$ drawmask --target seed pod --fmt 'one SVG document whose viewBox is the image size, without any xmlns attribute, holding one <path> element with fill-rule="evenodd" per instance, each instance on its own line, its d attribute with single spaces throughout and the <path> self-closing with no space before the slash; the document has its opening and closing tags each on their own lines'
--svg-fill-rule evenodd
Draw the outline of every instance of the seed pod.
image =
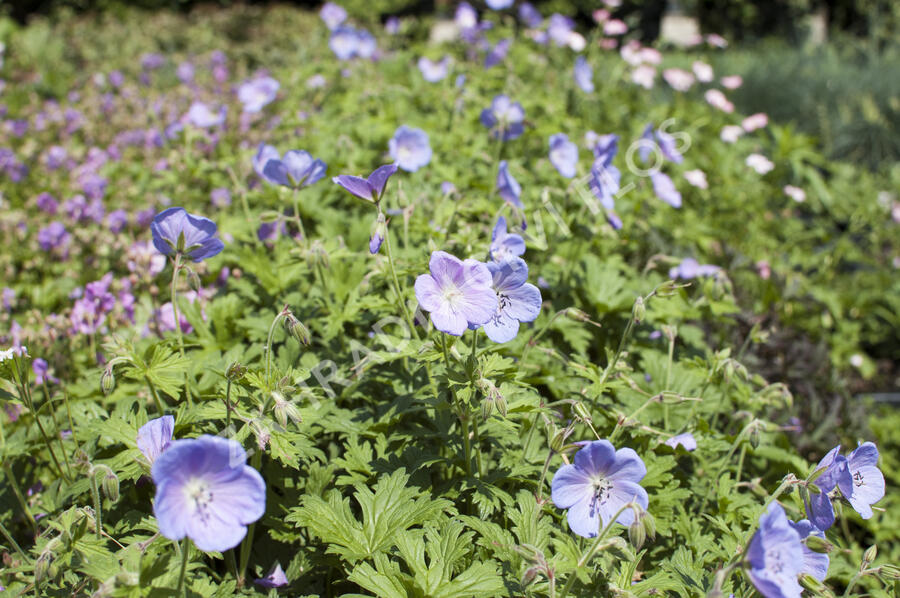
<svg viewBox="0 0 900 598">
<path fill-rule="evenodd" d="M 300 343 L 305 346 L 310 345 L 310 335 L 309 330 L 290 312 L 285 316 L 284 323 L 285 330 Z"/>
<path fill-rule="evenodd" d="M 119 499 L 120 491 L 119 479 L 112 470 L 108 470 L 103 480 L 101 485 L 104 493 L 111 501 L 115 502 Z"/>
<path fill-rule="evenodd" d="M 287 427 L 287 422 L 290 421 L 294 423 L 298 423 L 302 421 L 302 417 L 297 407 L 292 402 L 285 400 L 278 392 L 273 392 L 273 397 L 275 397 L 275 405 L 274 409 L 275 417 L 282 427 Z"/>
<path fill-rule="evenodd" d="M 539 571 L 538 567 L 532 567 L 527 569 L 523 575 L 521 582 L 521 586 L 524 588 L 529 586 L 534 582 Z"/>
<path fill-rule="evenodd" d="M 811 575 L 807 573 L 804 573 L 799 576 L 798 580 L 801 586 L 813 593 L 817 595 L 821 595 L 825 587 L 821 582 L 816 579 Z"/>
<path fill-rule="evenodd" d="M 100 383 L 101 390 L 105 396 L 110 394 L 114 388 L 115 384 L 115 379 L 112 368 L 106 368 L 101 376 Z"/>
<path fill-rule="evenodd" d="M 885 564 L 880 567 L 882 576 L 887 579 L 896 580 L 900 580 L 900 567 L 890 564 Z"/>
<path fill-rule="evenodd" d="M 640 323 L 645 319 L 646 315 L 646 309 L 643 298 L 644 297 L 638 296 L 635 300 L 633 308 L 633 316 L 636 323 Z"/>
<path fill-rule="evenodd" d="M 864 568 L 866 568 L 876 559 L 877 555 L 877 545 L 872 545 L 866 550 L 864 554 L 863 559 Z"/>
<path fill-rule="evenodd" d="M 565 314 L 567 318 L 577 321 L 587 322 L 590 321 L 589 315 L 580 309 L 574 307 L 570 307 L 566 309 Z"/>
</svg>

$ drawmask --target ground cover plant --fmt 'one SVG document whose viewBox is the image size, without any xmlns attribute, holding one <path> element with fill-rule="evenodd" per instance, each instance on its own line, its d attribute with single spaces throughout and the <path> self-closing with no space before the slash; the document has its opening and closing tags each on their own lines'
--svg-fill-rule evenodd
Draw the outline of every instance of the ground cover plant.
<svg viewBox="0 0 900 598">
<path fill-rule="evenodd" d="M 691 596 L 894 596 L 900 575 L 897 413 L 853 396 L 896 386 L 900 308 L 900 171 L 870 171 L 824 158 L 816 141 L 761 114 L 737 115 L 729 98 L 741 78 L 709 67 L 728 41 L 711 34 L 687 50 L 662 51 L 630 41 L 627 26 L 598 10 L 591 30 L 578 30 L 569 18 L 495 0 L 479 10 L 461 3 L 442 25 L 431 19 L 376 19 L 328 3 L 316 14 L 280 7 L 151 14 L 130 12 L 2 26 L 2 239 L 0 525 L 5 594 L 47 596 Z"/>
</svg>

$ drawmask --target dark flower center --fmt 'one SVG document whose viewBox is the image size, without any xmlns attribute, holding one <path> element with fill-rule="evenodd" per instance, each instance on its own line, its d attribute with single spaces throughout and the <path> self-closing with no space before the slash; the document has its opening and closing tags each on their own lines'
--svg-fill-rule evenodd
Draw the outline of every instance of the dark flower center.
<svg viewBox="0 0 900 598">
<path fill-rule="evenodd" d="M 858 471 L 853 474 L 854 485 L 857 487 L 864 485 L 864 479 L 861 473 L 861 472 Z"/>
</svg>

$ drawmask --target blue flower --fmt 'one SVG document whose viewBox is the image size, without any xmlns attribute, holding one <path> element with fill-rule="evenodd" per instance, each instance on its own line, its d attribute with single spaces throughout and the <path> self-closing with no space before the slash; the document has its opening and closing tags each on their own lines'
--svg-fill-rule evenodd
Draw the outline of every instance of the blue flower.
<svg viewBox="0 0 900 598">
<path fill-rule="evenodd" d="M 657 197 L 674 208 L 680 208 L 682 205 L 682 197 L 669 176 L 660 171 L 657 171 L 650 174 L 652 186 Z"/>
<path fill-rule="evenodd" d="M 508 171 L 508 165 L 506 160 L 501 160 L 499 164 L 497 179 L 496 184 L 499 195 L 506 201 L 511 203 L 518 208 L 525 208 L 520 199 L 521 191 L 521 186 Z"/>
<path fill-rule="evenodd" d="M 421 307 L 430 313 L 431 320 L 436 329 L 451 335 L 460 336 L 471 326 L 483 325 L 491 319 L 497 311 L 498 299 L 491 287 L 491 273 L 486 265 L 474 259 L 461 260 L 452 255 L 442 251 L 433 251 L 429 264 L 430 274 L 419 275 L 415 282 L 415 293 Z"/>
<path fill-rule="evenodd" d="M 673 279 L 681 279 L 686 280 L 699 277 L 716 276 L 722 270 L 718 266 L 707 264 L 699 264 L 696 259 L 688 257 L 682 260 L 678 266 L 674 267 L 669 270 L 669 277 Z"/>
<path fill-rule="evenodd" d="M 391 164 L 382 166 L 376 169 L 366 178 L 349 175 L 340 175 L 333 178 L 333 182 L 339 185 L 352 194 L 359 198 L 378 205 L 383 194 L 388 179 L 397 171 L 398 167 L 396 164 Z"/>
<path fill-rule="evenodd" d="M 280 154 L 275 147 L 264 143 L 260 143 L 252 160 L 253 170 L 262 178 L 272 184 L 279 184 L 276 180 L 270 179 L 265 172 L 265 165 L 271 160 L 280 160 Z"/>
<path fill-rule="evenodd" d="M 196 262 L 215 256 L 223 250 L 225 244 L 216 236 L 217 226 L 213 221 L 207 218 L 190 214 L 180 207 L 172 207 L 161 212 L 155 216 L 151 225 L 154 246 L 162 253 L 169 256 L 177 254 L 182 254 Z"/>
<path fill-rule="evenodd" d="M 870 441 L 861 444 L 847 456 L 846 467 L 850 476 L 839 476 L 838 483 L 841 493 L 864 520 L 872 517 L 873 512 L 870 506 L 883 498 L 885 493 L 885 481 L 882 473 L 877 466 L 879 454 L 876 445 Z"/>
<path fill-rule="evenodd" d="M 177 440 L 155 460 L 152 469 L 152 476 L 157 488 L 153 510 L 162 536 L 175 541 L 188 536 L 200 550 L 223 552 L 238 545 L 245 536 L 248 525 L 258 520 L 265 513 L 266 491 L 264 481 L 258 472 L 246 464 L 246 453 L 239 443 L 231 439 L 205 435 L 195 439 Z"/>
<path fill-rule="evenodd" d="M 512 6 L 515 0 L 486 0 L 486 3 L 489 8 L 493 10 L 502 10 L 508 8 Z"/>
<path fill-rule="evenodd" d="M 577 86 L 587 93 L 592 93 L 595 89 L 593 81 L 593 69 L 584 57 L 579 55 L 576 59 L 574 69 L 574 78 Z"/>
<path fill-rule="evenodd" d="M 803 547 L 798 531 L 794 529 L 781 506 L 776 502 L 770 505 L 767 512 L 760 517 L 760 527 L 750 542 L 747 553 L 747 560 L 750 566 L 749 576 L 756 589 L 766 598 L 801 598 L 802 588 L 796 578 L 804 571 L 804 558 Z"/>
<path fill-rule="evenodd" d="M 589 178 L 589 187 L 592 192 L 600 201 L 603 207 L 608 210 L 614 209 L 614 197 L 620 188 L 621 174 L 617 167 L 612 165 L 612 161 L 617 152 L 618 135 L 610 134 L 597 137 L 593 150 L 595 159 L 592 165 Z"/>
<path fill-rule="evenodd" d="M 449 56 L 444 56 L 440 61 L 435 62 L 423 56 L 418 61 L 417 65 L 424 78 L 427 82 L 437 82 L 442 80 L 447 76 L 449 68 Z"/>
<path fill-rule="evenodd" d="M 209 128 L 220 125 L 224 123 L 227 109 L 223 105 L 216 113 L 205 104 L 201 102 L 193 102 L 186 114 L 185 118 L 189 123 L 199 128 Z"/>
<path fill-rule="evenodd" d="M 493 100 L 490 108 L 486 108 L 481 112 L 480 120 L 483 125 L 491 130 L 492 137 L 498 137 L 505 141 L 517 138 L 525 132 L 523 122 L 525 114 L 522 106 L 517 102 L 512 102 L 507 95 L 498 95 Z"/>
<path fill-rule="evenodd" d="M 539 289 L 527 282 L 528 268 L 524 260 L 515 257 L 502 263 L 488 262 L 487 266 L 492 276 L 492 286 L 497 294 L 498 308 L 492 319 L 483 325 L 484 331 L 491 340 L 498 343 L 504 343 L 517 337 L 520 322 L 530 322 L 536 319 L 540 312 L 542 300 Z"/>
<path fill-rule="evenodd" d="M 174 417 L 170 415 L 166 415 L 149 421 L 138 430 L 136 441 L 137 447 L 141 451 L 151 464 L 173 443 Z"/>
<path fill-rule="evenodd" d="M 526 246 L 525 242 L 521 236 L 517 234 L 512 234 L 507 232 L 507 224 L 504 216 L 499 216 L 492 233 L 492 240 L 490 248 L 490 259 L 497 262 L 502 262 L 523 255 L 526 250 Z"/>
<path fill-rule="evenodd" d="M 626 504 L 633 501 L 646 510 L 649 502 L 647 493 L 639 484 L 647 472 L 644 463 L 633 449 L 623 448 L 616 450 L 607 439 L 580 443 L 582 447 L 575 456 L 572 464 L 562 466 L 556 473 L 552 481 L 552 499 L 557 508 L 568 509 L 567 517 L 570 529 L 577 535 L 588 538 L 597 536 L 600 528 L 609 524 L 618 511 Z M 615 521 L 626 527 L 634 521 L 633 509 L 624 509 Z"/>
<path fill-rule="evenodd" d="M 323 5 L 319 12 L 320 17 L 326 25 L 329 30 L 334 30 L 346 20 L 348 15 L 346 10 L 341 6 L 329 1 L 324 4 Z"/>
<path fill-rule="evenodd" d="M 410 172 L 414 172 L 428 164 L 432 156 L 428 135 L 421 129 L 401 125 L 389 142 L 389 152 L 391 157 L 401 169 Z"/>
<path fill-rule="evenodd" d="M 552 135 L 549 139 L 549 158 L 551 162 L 561 175 L 566 178 L 572 178 L 575 176 L 578 159 L 578 148 L 576 144 L 568 139 L 567 135 L 561 133 Z"/>
<path fill-rule="evenodd" d="M 852 488 L 852 478 L 847 467 L 847 459 L 839 453 L 842 446 L 838 445 L 826 454 L 819 463 L 814 471 L 821 472 L 814 482 L 819 492 L 810 492 L 809 502 L 806 506 L 809 519 L 817 528 L 824 531 L 828 529 L 834 524 L 835 518 L 830 495 L 840 481 L 843 488 Z"/>
<path fill-rule="evenodd" d="M 528 27 L 532 28 L 536 28 L 540 26 L 543 20 L 541 13 L 531 4 L 527 2 L 525 2 L 519 5 L 518 12 L 519 19 Z"/>
<path fill-rule="evenodd" d="M 329 48 L 332 50 L 339 60 L 348 60 L 354 57 L 357 53 L 359 45 L 359 38 L 356 30 L 351 27 L 342 25 L 333 29 L 329 41 Z"/>
<path fill-rule="evenodd" d="M 325 174 L 327 167 L 323 161 L 313 158 L 308 152 L 301 150 L 291 150 L 286 152 L 283 158 L 279 159 L 276 151 L 273 158 L 270 151 L 268 159 L 263 166 L 263 177 L 269 181 L 286 187 L 297 188 L 310 186 L 322 178 Z"/>
<path fill-rule="evenodd" d="M 484 67 L 488 69 L 500 63 L 505 59 L 512 44 L 512 39 L 503 39 L 498 41 L 494 47 L 490 49 L 485 58 Z"/>
<path fill-rule="evenodd" d="M 279 82 L 271 77 L 261 77 L 243 83 L 238 89 L 237 93 L 239 101 L 244 105 L 244 112 L 251 113 L 256 113 L 261 111 L 263 107 L 272 102 L 275 98 L 280 87 Z"/>
<path fill-rule="evenodd" d="M 803 557 L 803 565 L 802 572 L 810 575 L 819 581 L 823 581 L 826 578 L 829 565 L 829 558 L 827 554 L 814 551 L 807 546 L 805 540 L 811 535 L 824 539 L 825 535 L 822 531 L 818 529 L 808 520 L 802 520 L 798 522 L 789 521 L 794 530 L 796 530 L 802 543 Z"/>
<path fill-rule="evenodd" d="M 660 129 L 654 131 L 652 124 L 648 124 L 645 128 L 639 141 L 639 156 L 642 162 L 647 162 L 651 152 L 654 148 L 658 148 L 663 158 L 674 163 L 683 163 L 683 157 L 680 152 L 676 149 L 676 142 L 673 136 Z"/>
</svg>

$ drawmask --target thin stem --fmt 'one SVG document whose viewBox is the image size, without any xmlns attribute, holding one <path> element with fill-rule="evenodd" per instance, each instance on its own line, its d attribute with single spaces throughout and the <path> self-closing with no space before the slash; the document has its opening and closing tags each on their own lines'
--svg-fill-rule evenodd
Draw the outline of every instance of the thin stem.
<svg viewBox="0 0 900 598">
<path fill-rule="evenodd" d="M 415 327 L 414 323 L 402 294 L 398 277 L 396 273 L 394 260 L 391 247 L 390 235 L 390 231 L 389 227 L 385 227 L 384 238 L 384 242 L 389 268 L 398 302 L 400 303 L 404 316 L 411 331 L 416 340 L 419 340 L 418 332 Z"/>
<path fill-rule="evenodd" d="M 22 509 L 27 519 L 33 530 L 37 531 L 36 521 L 31 513 L 24 495 L 22 492 L 20 487 L 10 465 L 4 462 L 2 466 L 8 482 Z"/>
<path fill-rule="evenodd" d="M 243 587 L 245 579 L 245 573 L 250 557 L 255 529 L 256 523 L 254 522 L 248 528 L 247 534 L 244 539 L 241 546 L 240 563 L 238 571 L 238 588 Z M 262 457 L 262 451 L 256 451 L 251 458 L 251 466 L 258 471 L 260 470 Z"/>
<path fill-rule="evenodd" d="M 178 306 L 176 299 L 176 287 L 177 277 L 181 267 L 181 256 L 180 252 L 176 252 L 173 264 L 173 274 L 171 282 L 171 301 L 173 309 L 174 323 L 179 346 L 180 356 L 184 358 L 185 354 L 183 338 L 179 316 Z"/>
<path fill-rule="evenodd" d="M 675 340 L 675 335 L 673 331 L 670 337 L 668 352 L 664 390 L 670 390 L 672 365 L 673 365 L 673 360 Z M 664 426 L 667 431 L 669 428 L 669 408 L 668 404 L 663 404 L 664 418 Z"/>
<path fill-rule="evenodd" d="M 232 383 L 230 377 L 228 380 L 227 378 L 226 389 L 225 403 L 226 409 L 226 430 L 229 430 L 231 425 L 231 407 L 230 396 Z"/>
<path fill-rule="evenodd" d="M 454 408 L 460 421 L 462 428 L 462 437 L 464 446 L 465 466 L 465 472 L 467 477 L 471 477 L 471 449 L 469 437 L 468 414 L 463 412 L 463 409 L 458 400 L 455 390 L 450 381 L 450 376 L 451 366 L 449 352 L 446 335 L 442 334 L 441 336 L 443 353 L 448 381 L 448 386 L 452 399 Z"/>
<path fill-rule="evenodd" d="M 15 549 L 26 563 L 30 563 L 30 559 L 28 556 L 19 545 L 14 538 L 0 520 L 0 534 L 2 534 L 13 549 Z"/>
<path fill-rule="evenodd" d="M 20 364 L 17 356 L 13 356 L 14 362 L 13 373 L 20 399 L 24 402 L 26 406 L 31 413 L 43 438 L 52 460 L 61 478 L 69 481 L 70 479 L 62 469 L 59 461 L 56 456 L 49 438 L 44 428 L 34 404 L 30 391 L 20 373 Z"/>
<path fill-rule="evenodd" d="M 186 597 L 188 595 L 184 585 L 189 557 L 190 545 L 189 540 L 186 536 L 182 542 L 181 551 L 181 558 L 182 558 L 178 581 L 176 591 L 176 595 L 181 594 L 183 590 Z"/>
<path fill-rule="evenodd" d="M 64 401 L 66 408 L 67 412 L 67 416 L 73 441 L 75 442 L 76 448 L 78 448 L 79 444 L 74 424 L 68 399 L 67 391 L 63 388 L 63 393 Z"/>
<path fill-rule="evenodd" d="M 266 375 L 265 380 L 267 387 L 270 385 L 270 374 L 271 354 L 275 328 L 278 323 L 285 314 L 286 312 L 287 306 L 276 316 L 272 323 L 268 332 L 265 350 L 265 357 Z"/>
<path fill-rule="evenodd" d="M 738 466 L 735 479 L 735 483 L 739 483 L 741 479 L 742 471 L 746 453 L 747 444 L 745 442 L 741 447 Z"/>
<path fill-rule="evenodd" d="M 293 206 L 294 218 L 298 227 L 298 229 L 304 241 L 307 241 L 307 237 L 305 231 L 300 215 L 299 208 L 299 188 L 294 188 L 292 194 Z"/>
<path fill-rule="evenodd" d="M 96 473 L 93 468 L 92 468 L 89 474 L 91 485 L 91 491 L 94 504 L 95 516 L 95 527 L 98 540 L 102 540 L 102 504 L 96 477 Z"/>
<path fill-rule="evenodd" d="M 52 420 L 54 424 L 54 434 L 59 445 L 66 466 L 66 470 L 68 475 L 68 479 L 72 479 L 72 472 L 70 463 L 68 459 L 67 452 L 63 443 L 59 428 L 53 408 L 48 385 L 45 378 L 42 384 L 45 400 L 44 404 L 50 408 Z"/>
<path fill-rule="evenodd" d="M 543 486 L 549 467 L 554 452 L 550 450 L 545 460 L 540 479 L 538 487 L 538 499 L 539 503 L 542 500 Z"/>
<path fill-rule="evenodd" d="M 152 397 L 154 401 L 160 416 L 163 416 L 165 413 L 165 408 L 152 381 L 147 377 L 145 377 L 145 381 L 146 381 L 151 392 Z"/>
<path fill-rule="evenodd" d="M 227 565 L 229 570 L 235 579 L 236 580 L 238 579 L 237 562 L 236 563 L 235 550 L 231 549 L 227 551 Z"/>
<path fill-rule="evenodd" d="M 484 477 L 483 470 L 482 457 L 480 447 L 480 441 L 478 427 L 478 421 L 477 417 L 472 418 L 473 433 L 473 437 L 475 445 L 475 454 L 477 473 L 480 480 Z"/>
</svg>

